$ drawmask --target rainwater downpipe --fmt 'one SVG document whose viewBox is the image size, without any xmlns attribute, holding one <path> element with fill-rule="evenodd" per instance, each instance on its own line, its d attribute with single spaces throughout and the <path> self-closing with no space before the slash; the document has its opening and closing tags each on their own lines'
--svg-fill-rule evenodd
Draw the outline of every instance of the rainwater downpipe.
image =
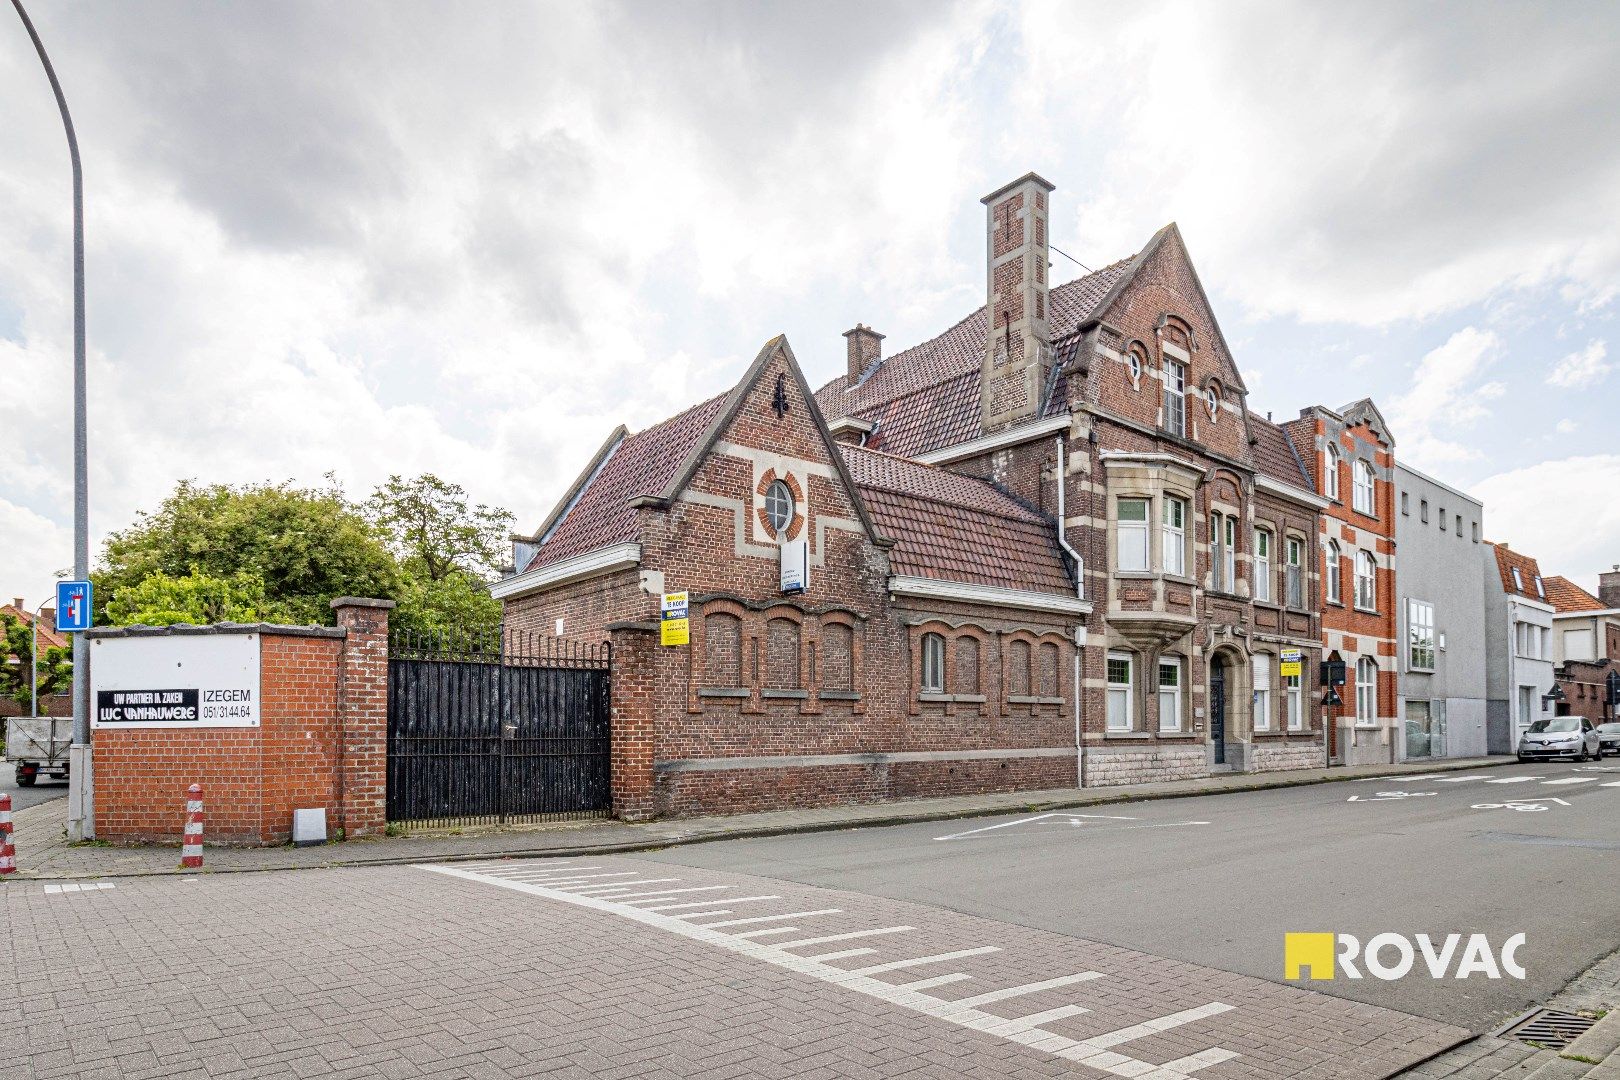
<svg viewBox="0 0 1620 1080">
<path fill-rule="evenodd" d="M 1085 592 L 1083 559 L 1067 540 L 1065 505 L 1066 476 L 1064 436 L 1059 435 L 1056 440 L 1056 467 L 1058 538 L 1061 548 L 1075 562 L 1077 597 L 1084 599 Z M 1077 758 L 1077 787 L 1085 788 L 1085 752 L 1083 739 L 1081 707 L 1082 693 L 1081 672 L 1081 645 L 1077 639 L 1073 662 L 1073 675 L 1072 682 L 1074 726 Z"/>
</svg>

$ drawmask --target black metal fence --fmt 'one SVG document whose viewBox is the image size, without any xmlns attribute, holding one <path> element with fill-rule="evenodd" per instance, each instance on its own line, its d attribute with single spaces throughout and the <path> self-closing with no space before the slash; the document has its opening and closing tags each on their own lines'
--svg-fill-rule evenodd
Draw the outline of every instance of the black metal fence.
<svg viewBox="0 0 1620 1080">
<path fill-rule="evenodd" d="M 610 645 L 592 645 L 493 628 L 487 632 L 440 635 L 399 634 L 391 639 L 389 664 L 387 820 L 410 827 L 538 821 L 606 815 L 610 807 Z"/>
</svg>

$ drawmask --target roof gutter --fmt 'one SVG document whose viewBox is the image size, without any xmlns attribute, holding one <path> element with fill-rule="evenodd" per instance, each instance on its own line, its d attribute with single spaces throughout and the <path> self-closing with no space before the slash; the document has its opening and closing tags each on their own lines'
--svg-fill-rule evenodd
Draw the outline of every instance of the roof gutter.
<svg viewBox="0 0 1620 1080">
<path fill-rule="evenodd" d="M 970 584 L 931 578 L 896 575 L 889 579 L 888 587 L 891 594 L 934 600 L 948 600 L 992 606 L 1017 608 L 1080 616 L 1090 614 L 1093 604 L 1083 599 L 1066 595 Z"/>
<path fill-rule="evenodd" d="M 600 548 L 498 581 L 489 586 L 490 595 L 499 601 L 638 566 L 641 560 L 641 545 L 632 541 Z"/>
<path fill-rule="evenodd" d="M 1257 472 L 1254 477 L 1254 483 L 1256 488 L 1301 504 L 1324 510 L 1332 504 L 1330 500 L 1305 489 L 1277 480 Z"/>
</svg>

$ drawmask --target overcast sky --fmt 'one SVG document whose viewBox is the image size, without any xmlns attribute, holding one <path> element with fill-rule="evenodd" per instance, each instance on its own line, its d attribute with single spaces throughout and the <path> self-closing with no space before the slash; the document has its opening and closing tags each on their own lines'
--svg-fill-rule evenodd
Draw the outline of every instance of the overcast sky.
<svg viewBox="0 0 1620 1080">
<path fill-rule="evenodd" d="M 843 369 L 843 331 L 861 320 L 884 332 L 891 352 L 935 334 L 983 302 L 982 194 L 1033 168 L 1054 182 L 1052 242 L 1094 268 L 1135 251 L 1167 220 L 1179 222 L 1260 413 L 1374 397 L 1408 463 L 1486 499 L 1487 532 L 1587 586 L 1620 555 L 1620 323 L 1620 6 L 1612 4 L 796 3 L 32 3 L 73 109 L 86 168 L 94 542 L 157 502 L 179 480 L 316 482 L 330 470 L 357 497 L 391 472 L 435 471 L 534 527 L 614 423 L 641 427 L 731 384 L 767 337 L 785 331 L 816 386 Z M 7 6 L 0 16 L 0 589 L 36 603 L 71 557 L 70 240 L 67 157 L 56 109 L 29 42 Z M 1059 257 L 1056 280 L 1081 273 Z"/>
</svg>

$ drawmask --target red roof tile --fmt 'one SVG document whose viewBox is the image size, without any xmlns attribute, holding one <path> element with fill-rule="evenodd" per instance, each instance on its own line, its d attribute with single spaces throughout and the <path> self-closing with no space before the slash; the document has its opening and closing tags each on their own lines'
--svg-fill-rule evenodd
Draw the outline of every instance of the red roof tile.
<svg viewBox="0 0 1620 1080">
<path fill-rule="evenodd" d="M 1543 580 L 1548 599 L 1558 612 L 1592 611 L 1604 610 L 1605 606 L 1598 598 L 1575 584 L 1565 577 L 1556 575 Z"/>
<path fill-rule="evenodd" d="M 628 503 L 639 495 L 662 495 L 728 397 L 723 393 L 658 424 L 622 439 L 586 484 L 571 507 L 566 510 L 541 541 L 538 552 L 525 569 L 534 569 L 611 544 L 637 541 L 637 513 Z"/>
<path fill-rule="evenodd" d="M 890 561 L 894 574 L 1019 590 L 1071 594 L 1075 588 L 1052 522 L 986 482 L 869 449 L 841 445 L 850 474 L 881 532 L 895 541 Z"/>
<path fill-rule="evenodd" d="M 1538 594 L 1536 584 L 1540 577 L 1539 565 L 1534 558 L 1513 551 L 1502 544 L 1492 543 L 1503 588 L 1506 592 L 1539 601 L 1546 601 L 1548 597 Z M 1519 571 L 1521 584 L 1516 586 L 1511 576 L 1514 569 Z"/>
<path fill-rule="evenodd" d="M 67 648 L 71 643 L 65 636 L 57 633 L 54 628 L 54 615 L 43 619 L 39 620 L 38 635 L 41 650 L 53 647 Z M 14 604 L 0 604 L 0 613 L 12 615 L 26 628 L 35 622 L 35 614 Z M 54 605 L 46 611 L 54 612 Z"/>
<path fill-rule="evenodd" d="M 1256 440 L 1253 447 L 1254 461 L 1259 472 L 1281 482 L 1309 491 L 1314 491 L 1314 483 L 1305 471 L 1301 454 L 1297 453 L 1284 429 L 1269 420 L 1249 414 L 1250 429 Z"/>
<path fill-rule="evenodd" d="M 915 398 L 905 409 L 899 441 L 908 445 L 926 443 L 926 448 L 902 452 L 922 453 L 979 435 L 977 376 L 981 369 L 988 334 L 984 305 L 941 335 L 883 360 L 864 380 L 850 388 L 847 374 L 836 378 L 816 393 L 818 405 L 829 420 L 852 414 L 874 420 L 880 407 L 907 395 Z M 1054 288 L 1049 293 L 1050 322 L 1054 340 L 1066 337 L 1091 315 L 1129 266 L 1134 256 Z M 916 417 L 944 416 L 951 431 L 967 431 L 957 438 L 917 431 Z M 973 405 L 971 419 L 962 412 L 963 387 L 971 375 Z"/>
</svg>

